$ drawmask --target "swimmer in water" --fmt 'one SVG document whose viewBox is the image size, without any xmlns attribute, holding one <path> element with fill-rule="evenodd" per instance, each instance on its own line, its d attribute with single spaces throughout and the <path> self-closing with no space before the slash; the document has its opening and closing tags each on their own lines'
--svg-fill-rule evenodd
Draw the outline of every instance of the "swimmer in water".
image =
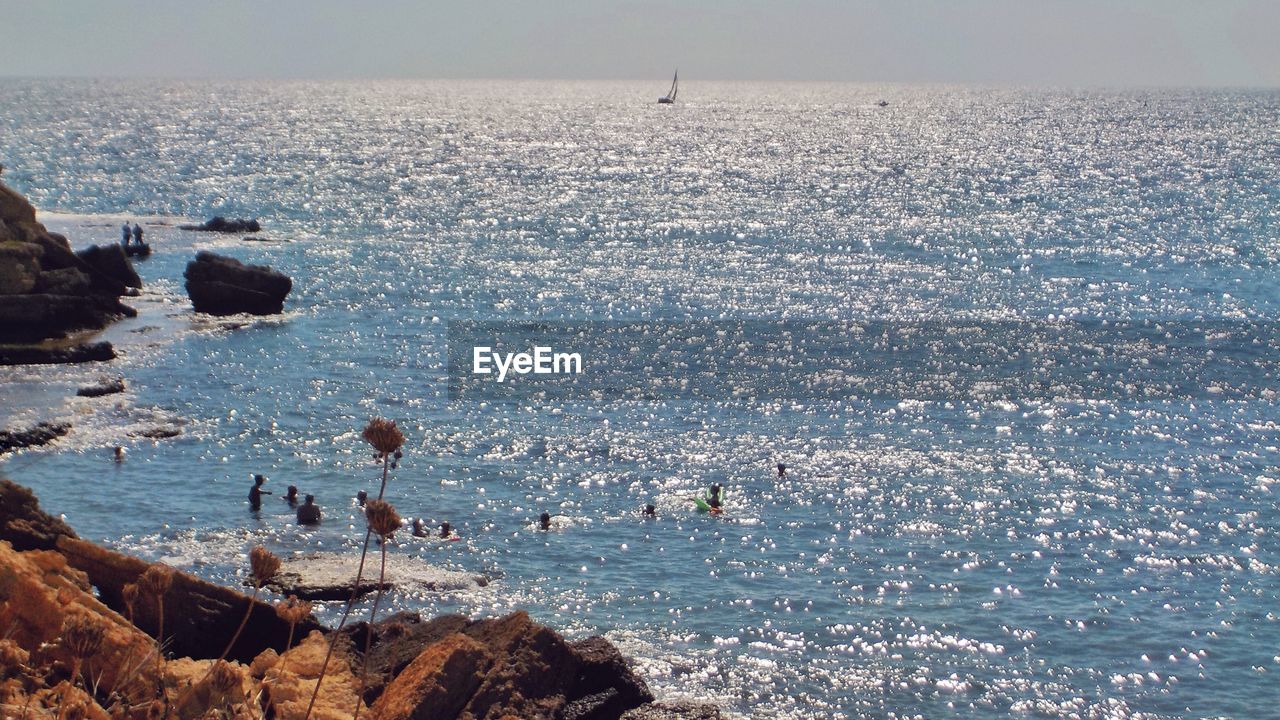
<svg viewBox="0 0 1280 720">
<path fill-rule="evenodd" d="M 651 503 L 646 505 L 643 511 L 643 516 L 647 519 L 656 517 L 656 509 L 654 504 Z"/>
<path fill-rule="evenodd" d="M 287 502 L 291 508 L 296 508 L 298 504 L 298 488 L 291 484 L 287 489 L 287 493 L 282 499 Z"/>
<path fill-rule="evenodd" d="M 424 538 L 428 536 L 421 518 L 415 518 L 412 524 L 412 533 L 414 537 Z"/>
<path fill-rule="evenodd" d="M 450 523 L 446 521 L 440 525 L 440 532 L 439 537 L 442 539 L 448 539 L 452 536 L 452 532 Z"/>
<path fill-rule="evenodd" d="M 297 523 L 303 525 L 317 525 L 321 522 L 322 515 L 320 507 L 314 503 L 315 499 L 314 495 L 306 494 L 304 504 L 297 509 Z"/>
<path fill-rule="evenodd" d="M 255 474 L 254 479 L 255 483 L 249 492 L 248 497 L 251 509 L 256 511 L 261 509 L 261 496 L 265 494 L 272 494 L 271 491 L 266 491 L 261 488 L 266 481 L 266 477 L 261 474 Z"/>
<path fill-rule="evenodd" d="M 721 509 L 722 503 L 722 487 L 718 484 L 711 484 L 707 499 L 707 503 L 713 511 L 717 511 Z"/>
<path fill-rule="evenodd" d="M 547 512 L 544 511 L 540 516 L 539 521 L 540 530 L 546 531 L 550 529 L 551 525 L 551 515 Z"/>
<path fill-rule="evenodd" d="M 782 463 L 777 463 L 777 477 L 781 479 L 786 477 L 787 473 L 787 466 Z"/>
<path fill-rule="evenodd" d="M 358 492 L 356 498 L 359 506 L 364 507 L 366 504 L 367 498 L 368 496 L 366 491 L 362 490 Z"/>
<path fill-rule="evenodd" d="M 123 446 L 114 446 L 114 461 L 117 463 L 122 463 L 125 458 L 125 452 Z"/>
</svg>

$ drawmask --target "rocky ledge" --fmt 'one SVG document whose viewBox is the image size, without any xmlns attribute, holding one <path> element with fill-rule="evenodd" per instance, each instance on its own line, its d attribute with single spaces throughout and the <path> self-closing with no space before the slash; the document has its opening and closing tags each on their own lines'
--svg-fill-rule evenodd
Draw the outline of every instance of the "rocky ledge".
<svg viewBox="0 0 1280 720">
<path fill-rule="evenodd" d="M 51 338 L 63 338 L 76 331 L 98 330 L 120 317 L 137 315 L 134 310 L 122 304 L 118 299 L 141 287 L 141 281 L 119 245 L 96 246 L 74 253 L 66 237 L 49 231 L 37 221 L 35 208 L 19 193 L 0 182 L 0 297 L 0 344 L 32 344 Z M 78 352 L 67 347 L 31 345 L 27 347 L 0 347 L 0 364 L 63 362 L 104 359 L 107 355 L 100 348 L 92 352 Z"/>
<path fill-rule="evenodd" d="M 179 229 L 191 231 L 237 233 L 260 232 L 262 228 L 257 219 L 228 219 L 221 216 L 216 216 L 199 225 L 189 224 L 179 225 Z"/>
<path fill-rule="evenodd" d="M 185 273 L 187 291 L 196 312 L 222 316 L 244 313 L 256 315 L 278 314 L 282 312 L 284 299 L 292 289 L 291 279 L 267 266 L 244 264 L 233 258 L 202 251 L 187 267 Z"/>
<path fill-rule="evenodd" d="M 359 557 L 335 553 L 314 553 L 283 560 L 279 572 L 268 585 L 280 593 L 310 600 L 345 600 L 350 596 L 353 584 L 358 573 Z M 403 555 L 389 555 L 386 563 L 384 589 L 401 588 L 439 592 L 472 590 L 489 584 L 487 577 L 441 568 Z M 358 590 L 359 596 L 378 590 L 377 578 L 363 577 Z"/>
<path fill-rule="evenodd" d="M 0 628 L 0 716 L 119 718 L 183 720 L 205 717 L 303 719 L 323 667 L 327 668 L 310 718 L 344 720 L 358 713 L 373 720 L 717 720 L 719 711 L 708 705 L 654 703 L 651 692 L 613 645 L 600 636 L 572 642 L 520 612 L 503 617 L 475 620 L 453 614 L 425 620 L 413 613 L 394 615 L 371 627 L 357 622 L 335 638 L 310 617 L 289 616 L 264 602 L 180 572 L 111 551 L 81 539 L 64 522 L 43 512 L 31 491 L 0 478 Z M 234 636 L 225 661 L 218 659 Z M 329 659 L 330 639 L 336 649 Z"/>
</svg>

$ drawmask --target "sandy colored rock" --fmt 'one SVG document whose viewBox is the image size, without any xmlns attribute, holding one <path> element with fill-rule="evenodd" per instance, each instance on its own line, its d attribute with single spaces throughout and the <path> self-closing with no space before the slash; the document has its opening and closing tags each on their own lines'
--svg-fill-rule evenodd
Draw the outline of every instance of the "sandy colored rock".
<svg viewBox="0 0 1280 720">
<path fill-rule="evenodd" d="M 457 717 L 470 700 L 494 662 L 494 658 L 483 645 L 459 632 L 428 647 L 403 671 L 391 682 L 373 706 L 372 713 L 373 720 L 451 720 Z"/>
<path fill-rule="evenodd" d="M 303 718 L 304 716 L 328 649 L 328 640 L 320 632 L 314 631 L 295 647 L 280 657 L 280 662 L 266 672 L 262 683 L 264 702 L 277 719 Z M 312 720 L 350 720 L 358 703 L 364 715 L 364 704 L 358 697 L 359 682 L 353 672 L 350 651 L 339 644 L 331 658 L 311 716 Z"/>
<path fill-rule="evenodd" d="M 117 690 L 133 695 L 154 687 L 154 667 L 147 659 L 154 659 L 155 646 L 152 640 L 93 596 L 84 574 L 70 568 L 59 553 L 47 551 L 16 552 L 8 542 L 0 541 L 0 624 L 11 640 L 30 654 L 30 665 L 59 664 L 72 667 L 73 653 L 60 639 L 64 625 L 73 618 L 102 629 L 103 639 L 98 651 L 83 660 L 82 670 L 85 675 L 95 677 L 106 692 Z"/>
<path fill-rule="evenodd" d="M 256 717 L 261 714 L 255 711 L 260 687 L 244 666 L 233 662 L 223 664 L 224 670 L 230 672 L 233 683 L 212 670 L 218 661 L 181 658 L 165 662 L 163 673 L 163 681 L 172 712 L 171 716 L 180 720 L 193 720 L 204 717 L 211 711 L 233 717 Z"/>
</svg>

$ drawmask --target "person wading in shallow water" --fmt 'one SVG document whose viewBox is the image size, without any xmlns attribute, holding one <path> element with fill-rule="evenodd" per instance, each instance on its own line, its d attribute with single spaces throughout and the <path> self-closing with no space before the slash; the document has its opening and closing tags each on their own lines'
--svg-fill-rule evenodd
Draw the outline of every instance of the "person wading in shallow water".
<svg viewBox="0 0 1280 720">
<path fill-rule="evenodd" d="M 446 521 L 441 524 L 439 534 L 440 539 L 448 539 L 452 536 L 452 531 L 450 523 Z"/>
<path fill-rule="evenodd" d="M 296 508 L 298 504 L 298 487 L 289 484 L 286 495 L 282 499 L 289 504 L 290 508 Z"/>
<path fill-rule="evenodd" d="M 255 485 L 250 489 L 248 497 L 251 510 L 256 511 L 261 509 L 261 496 L 264 494 L 273 494 L 269 491 L 262 490 L 262 487 L 266 480 L 265 476 L 257 473 L 254 477 Z"/>
<path fill-rule="evenodd" d="M 315 499 L 314 495 L 306 494 L 304 504 L 298 507 L 297 512 L 297 523 L 303 525 L 316 525 L 320 523 L 322 515 L 320 507 L 314 503 Z"/>
<path fill-rule="evenodd" d="M 551 525 L 551 516 L 548 512 L 544 512 L 540 515 L 539 522 L 540 529 L 545 531 L 550 529 Z"/>
<path fill-rule="evenodd" d="M 782 478 L 786 478 L 787 474 L 787 466 L 782 463 L 777 463 L 777 477 L 781 479 Z"/>
<path fill-rule="evenodd" d="M 414 537 L 424 538 L 429 536 L 421 518 L 415 518 L 412 524 L 412 533 Z"/>
</svg>

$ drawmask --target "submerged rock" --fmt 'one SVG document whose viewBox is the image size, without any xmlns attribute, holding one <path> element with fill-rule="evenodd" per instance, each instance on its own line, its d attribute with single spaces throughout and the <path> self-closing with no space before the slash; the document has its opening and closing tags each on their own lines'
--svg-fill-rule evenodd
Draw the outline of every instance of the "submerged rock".
<svg viewBox="0 0 1280 720">
<path fill-rule="evenodd" d="M 677 702 L 673 703 L 653 703 L 628 711 L 622 715 L 620 720 L 721 720 L 722 716 L 717 706 L 707 704 L 687 702 Z"/>
<path fill-rule="evenodd" d="M 116 378 L 104 379 L 95 384 L 81 387 L 77 390 L 77 396 L 84 397 L 98 397 L 113 394 L 121 393 L 125 391 L 125 384 L 123 378 Z"/>
<path fill-rule="evenodd" d="M 64 423 L 55 423 L 41 422 L 34 426 L 23 430 L 0 430 L 0 453 L 23 448 L 44 445 L 59 437 L 66 435 L 70 430 L 70 424 Z"/>
<path fill-rule="evenodd" d="M 196 311 L 214 315 L 227 315 L 243 313 L 258 315 L 278 314 L 282 312 L 284 299 L 292 289 L 292 282 L 289 277 L 267 266 L 244 264 L 233 258 L 203 251 L 185 268 L 186 289 Z"/>
<path fill-rule="evenodd" d="M 179 229 L 193 231 L 238 233 L 255 232 L 261 232 L 261 225 L 257 219 L 227 219 L 221 216 L 215 216 L 204 223 L 197 225 L 190 224 L 178 225 Z"/>
<path fill-rule="evenodd" d="M 0 365 L 12 365 L 63 364 L 113 360 L 117 356 L 111 343 L 104 341 L 75 345 L 67 347 L 53 347 L 33 345 L 27 346 L 0 346 Z"/>
<path fill-rule="evenodd" d="M 293 594 L 308 600 L 344 600 L 350 597 L 360 560 L 359 555 L 332 553 L 318 553 L 283 560 L 279 574 L 270 583 L 271 587 L 285 594 Z M 407 587 L 438 591 L 462 591 L 475 589 L 487 585 L 488 581 L 485 577 L 441 568 L 402 555 L 388 555 L 384 588 Z M 370 565 L 367 564 L 357 594 L 366 594 L 378 589 L 378 576 L 370 577 Z"/>
</svg>

